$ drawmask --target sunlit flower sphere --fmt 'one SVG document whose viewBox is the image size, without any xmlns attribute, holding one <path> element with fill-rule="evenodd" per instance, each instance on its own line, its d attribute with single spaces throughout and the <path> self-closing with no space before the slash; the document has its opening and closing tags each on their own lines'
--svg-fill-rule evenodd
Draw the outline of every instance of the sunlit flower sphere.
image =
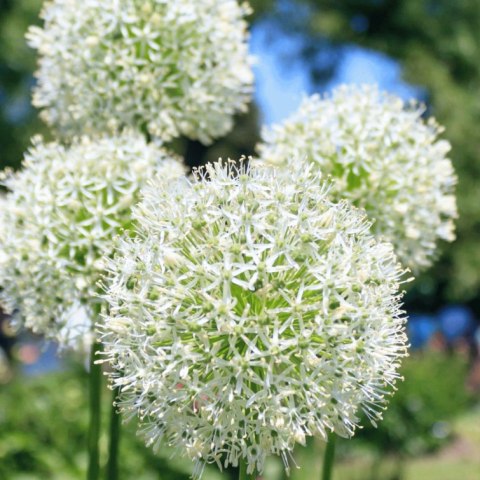
<svg viewBox="0 0 480 480">
<path fill-rule="evenodd" d="M 42 110 L 42 117 L 61 134 L 67 137 L 79 133 L 114 132 L 125 126 L 138 128 L 165 141 L 183 135 L 206 143 L 227 133 L 232 127 L 232 118 L 235 113 L 244 111 L 251 95 L 253 78 L 247 44 L 247 28 L 245 17 L 250 7 L 235 0 L 81 0 L 49 0 L 44 7 L 41 16 L 44 21 L 43 27 L 31 27 L 27 36 L 31 46 L 39 51 L 38 84 L 34 91 L 33 104 Z"/>
<path fill-rule="evenodd" d="M 305 99 L 298 110 L 283 123 L 264 129 L 263 142 L 258 149 L 261 160 L 271 164 L 302 168 L 305 162 L 312 162 L 323 174 L 333 177 L 334 183 L 331 193 L 337 200 L 343 198 L 364 209 L 374 222 L 373 232 L 394 244 L 396 254 L 404 265 L 417 272 L 432 264 L 439 240 L 453 241 L 455 237 L 453 220 L 457 215 L 454 187 L 456 180 L 451 161 L 447 156 L 451 146 L 446 140 L 438 139 L 442 129 L 433 118 L 423 121 L 424 107 L 412 102 L 408 106 L 398 97 L 380 91 L 374 86 L 353 86 L 342 86 L 323 98 L 317 95 Z"/>
<path fill-rule="evenodd" d="M 84 348 L 91 340 L 92 322 L 97 320 L 105 303 L 97 296 L 100 289 L 98 284 L 105 267 L 102 258 L 111 255 L 118 234 L 132 230 L 131 209 L 138 202 L 140 190 L 156 172 L 164 179 L 181 176 L 184 172 L 182 164 L 175 158 L 157 147 L 146 143 L 140 134 L 127 133 L 117 138 L 104 138 L 94 141 L 84 138 L 77 140 L 69 149 L 56 143 L 45 143 L 39 138 L 34 139 L 33 145 L 25 157 L 23 169 L 17 173 L 7 173 L 4 182 L 9 191 L 2 204 L 0 243 L 0 299 L 7 312 L 15 314 L 14 323 L 59 341 L 61 347 Z"/>
<path fill-rule="evenodd" d="M 346 203 L 330 203 L 327 185 L 321 182 L 320 174 L 307 169 L 286 174 L 278 169 L 255 167 L 248 171 L 243 163 L 212 164 L 197 172 L 194 179 L 169 185 L 156 181 L 145 189 L 144 199 L 134 211 L 138 235 L 122 240 L 108 267 L 107 318 L 101 326 L 106 358 L 113 367 L 112 383 L 121 389 L 119 407 L 129 415 L 137 414 L 147 443 L 158 446 L 162 441 L 196 461 L 195 476 L 200 476 L 205 463 L 216 462 L 220 468 L 246 461 L 249 472 L 262 471 L 267 454 L 281 455 L 288 470 L 288 457 L 296 443 L 303 444 L 308 436 L 326 437 L 329 432 L 351 437 L 363 410 L 374 422 L 381 414 L 386 386 L 395 383 L 400 359 L 406 352 L 406 339 L 398 289 L 403 274 L 389 244 L 377 242 L 371 235 L 363 213 Z"/>
</svg>

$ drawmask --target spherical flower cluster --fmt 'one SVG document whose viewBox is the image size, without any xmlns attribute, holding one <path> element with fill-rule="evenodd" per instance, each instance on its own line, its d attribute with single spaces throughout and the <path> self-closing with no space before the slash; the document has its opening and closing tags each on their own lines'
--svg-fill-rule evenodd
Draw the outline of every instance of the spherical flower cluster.
<svg viewBox="0 0 480 480">
<path fill-rule="evenodd" d="M 430 265 L 439 239 L 454 241 L 454 219 L 457 215 L 454 187 L 456 179 L 451 162 L 446 156 L 451 147 L 447 141 L 437 139 L 443 129 L 431 118 L 426 123 L 422 120 L 423 108 L 415 104 L 405 107 L 401 99 L 379 91 L 375 86 L 342 86 L 325 99 L 316 95 L 304 100 L 298 111 L 284 122 L 263 131 L 264 143 L 258 147 L 262 161 L 302 168 L 304 161 L 312 162 L 326 175 L 331 175 L 335 180 L 332 192 L 335 199 L 345 198 L 357 206 L 364 208 L 374 222 L 374 232 L 394 244 L 396 253 L 405 266 L 417 272 Z"/>
<path fill-rule="evenodd" d="M 40 138 L 35 139 L 32 147 L 25 157 L 24 169 L 18 173 L 7 174 L 5 184 L 10 191 L 2 205 L 2 232 L 0 236 L 0 300 L 10 313 L 16 312 L 16 322 L 48 337 L 58 339 L 62 346 L 80 347 L 91 329 L 92 318 L 97 317 L 103 303 L 98 297 L 98 282 L 104 270 L 103 256 L 111 254 L 118 233 L 132 229 L 131 208 L 138 202 L 140 190 L 157 171 L 164 179 L 182 175 L 183 169 L 181 163 L 157 147 L 146 143 L 140 134 L 126 133 L 118 138 L 103 138 L 96 141 L 85 139 L 78 140 L 68 149 L 56 143 L 43 144 Z"/>
<path fill-rule="evenodd" d="M 37 49 L 40 56 L 37 87 L 34 92 L 34 105 L 42 109 L 42 117 L 60 133 L 67 136 L 79 133 L 113 132 L 124 126 L 137 127 L 166 141 L 181 135 L 207 142 L 228 132 L 232 126 L 232 116 L 239 111 L 244 111 L 251 94 L 253 78 L 246 42 L 247 38 L 245 16 L 250 11 L 245 4 L 239 5 L 236 0 L 82 0 L 49 0 L 41 15 L 45 23 L 43 28 L 31 27 L 28 37 L 31 46 Z"/>
<path fill-rule="evenodd" d="M 391 245 L 374 241 L 363 213 L 346 203 L 332 204 L 319 174 L 309 171 L 285 174 L 278 169 L 255 167 L 248 173 L 244 165 L 216 163 L 197 173 L 193 180 L 168 186 L 156 182 L 145 189 L 144 199 L 135 210 L 137 237 L 123 239 L 109 265 L 109 288 L 105 295 L 110 311 L 101 327 L 106 357 L 113 367 L 112 380 L 121 390 L 119 408 L 138 415 L 148 444 L 157 445 L 164 441 L 197 461 L 197 476 L 206 462 L 215 462 L 222 468 L 246 460 L 249 472 L 262 470 L 267 454 L 281 454 L 288 468 L 288 456 L 296 443 L 304 443 L 307 436 L 325 437 L 330 430 L 344 436 L 352 436 L 362 409 L 374 420 L 380 416 L 386 385 L 395 383 L 399 360 L 405 353 L 404 319 L 399 308 L 398 285 L 402 274 Z"/>
</svg>

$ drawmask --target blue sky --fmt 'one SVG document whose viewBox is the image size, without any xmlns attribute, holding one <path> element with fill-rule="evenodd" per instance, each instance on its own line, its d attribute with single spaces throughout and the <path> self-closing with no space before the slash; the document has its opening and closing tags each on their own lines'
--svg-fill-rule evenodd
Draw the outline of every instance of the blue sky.
<svg viewBox="0 0 480 480">
<path fill-rule="evenodd" d="M 298 37 L 289 36 L 282 32 L 276 32 L 270 23 L 262 22 L 252 30 L 251 45 L 251 51 L 257 60 L 255 68 L 256 82 L 256 99 L 260 109 L 262 122 L 268 124 L 281 121 L 296 109 L 304 95 L 308 95 L 317 91 L 310 82 L 308 73 L 300 61 L 294 61 L 295 54 L 299 49 L 300 45 Z M 401 78 L 401 68 L 399 64 L 384 54 L 352 45 L 346 48 L 339 64 L 335 77 L 329 82 L 324 91 L 330 90 L 340 83 L 376 83 L 383 89 L 396 94 L 405 99 L 417 98 L 421 99 L 423 92 L 421 88 L 410 85 Z"/>
</svg>

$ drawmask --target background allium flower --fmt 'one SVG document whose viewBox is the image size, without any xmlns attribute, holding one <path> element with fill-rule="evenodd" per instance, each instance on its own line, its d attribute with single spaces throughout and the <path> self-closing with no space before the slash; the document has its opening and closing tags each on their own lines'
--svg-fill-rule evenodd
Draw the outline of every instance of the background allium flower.
<svg viewBox="0 0 480 480">
<path fill-rule="evenodd" d="M 298 111 L 283 123 L 263 131 L 264 143 L 258 147 L 261 159 L 269 163 L 287 165 L 293 169 L 297 163 L 300 169 L 304 160 L 312 162 L 325 174 L 335 178 L 332 193 L 335 199 L 345 198 L 365 209 L 374 222 L 373 231 L 394 244 L 398 258 L 415 272 L 431 265 L 438 239 L 454 241 L 454 220 L 457 215 L 454 187 L 456 179 L 451 162 L 446 156 L 451 147 L 447 141 L 437 139 L 443 129 L 431 118 L 425 123 L 421 117 L 425 109 L 415 103 L 406 107 L 400 98 L 379 91 L 375 86 L 342 86 L 325 99 L 316 95 L 304 100 Z"/>
<path fill-rule="evenodd" d="M 162 439 L 197 461 L 197 475 L 204 461 L 233 466 L 245 457 L 249 470 L 262 470 L 266 454 L 280 454 L 288 465 L 288 452 L 309 435 L 325 436 L 329 430 L 345 436 L 354 434 L 359 409 L 364 409 L 372 419 L 379 418 L 385 385 L 395 383 L 399 358 L 405 355 L 404 319 L 399 308 L 398 286 L 401 273 L 390 244 L 377 243 L 370 234 L 363 214 L 346 203 L 332 204 L 327 198 L 328 189 L 321 181 L 319 173 L 297 171 L 295 175 L 269 168 L 254 168 L 249 174 L 216 164 L 207 166 L 189 185 L 185 182 L 168 187 L 158 182 L 146 188 L 145 198 L 135 210 L 139 236 L 122 240 L 109 267 L 108 316 L 102 328 L 106 356 L 114 368 L 113 383 L 121 387 L 121 407 L 128 412 L 138 414 L 149 444 L 158 444 Z"/>
<path fill-rule="evenodd" d="M 41 14 L 45 22 L 44 28 L 32 27 L 27 35 L 31 45 L 38 50 L 40 57 L 37 86 L 34 93 L 34 105 L 43 109 L 43 118 L 61 133 L 67 135 L 115 130 L 126 125 L 139 127 L 164 140 L 183 135 L 206 142 L 231 130 L 233 113 L 244 111 L 251 94 L 253 79 L 247 49 L 247 27 L 244 17 L 249 10 L 245 4 L 239 5 L 236 0 L 115 0 L 54 0 L 48 1 Z"/>
<path fill-rule="evenodd" d="M 155 146 L 146 144 L 142 136 L 135 134 L 125 134 L 118 138 L 104 138 L 94 142 L 87 139 L 78 140 L 68 149 L 56 143 L 43 144 L 40 138 L 35 139 L 32 147 L 25 157 L 24 169 L 18 173 L 7 175 L 5 182 L 10 192 L 3 203 L 0 269 L 0 299 L 10 312 L 16 309 L 18 322 L 38 333 L 57 338 L 62 345 L 72 342 L 90 330 L 91 315 L 101 308 L 102 302 L 95 296 L 99 289 L 97 283 L 104 269 L 102 257 L 111 254 L 117 234 L 132 227 L 131 208 L 138 201 L 140 188 L 157 172 L 164 178 L 179 176 L 183 173 L 182 164 Z"/>
</svg>

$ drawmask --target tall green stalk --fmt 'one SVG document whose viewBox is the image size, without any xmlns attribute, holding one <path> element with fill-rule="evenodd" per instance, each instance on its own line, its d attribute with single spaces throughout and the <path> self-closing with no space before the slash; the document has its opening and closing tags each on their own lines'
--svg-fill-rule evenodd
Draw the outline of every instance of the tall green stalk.
<svg viewBox="0 0 480 480">
<path fill-rule="evenodd" d="M 243 460 L 240 461 L 239 472 L 239 480 L 256 480 L 256 475 L 254 474 L 247 474 L 247 463 Z"/>
<path fill-rule="evenodd" d="M 89 379 L 90 385 L 89 398 L 90 418 L 88 438 L 88 451 L 89 459 L 87 476 L 87 480 L 98 480 L 100 471 L 99 458 L 99 443 L 101 416 L 101 393 L 102 375 L 101 366 L 95 363 L 98 358 L 98 354 L 102 348 L 100 343 L 94 342 L 91 347 L 90 366 Z"/>
<path fill-rule="evenodd" d="M 118 459 L 120 436 L 120 426 L 121 420 L 120 413 L 118 412 L 115 404 L 117 400 L 119 391 L 116 387 L 113 391 L 109 432 L 109 452 L 106 476 L 106 480 L 118 480 Z"/>
<path fill-rule="evenodd" d="M 331 480 L 332 476 L 333 467 L 335 454 L 335 443 L 336 437 L 333 433 L 329 435 L 325 450 L 322 476 L 322 480 Z"/>
</svg>

